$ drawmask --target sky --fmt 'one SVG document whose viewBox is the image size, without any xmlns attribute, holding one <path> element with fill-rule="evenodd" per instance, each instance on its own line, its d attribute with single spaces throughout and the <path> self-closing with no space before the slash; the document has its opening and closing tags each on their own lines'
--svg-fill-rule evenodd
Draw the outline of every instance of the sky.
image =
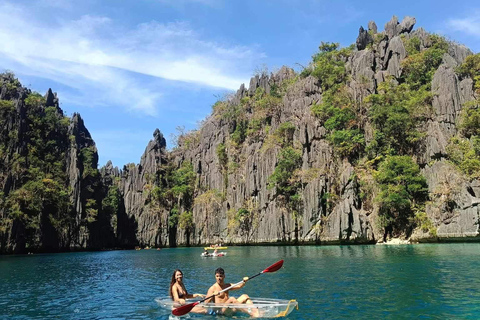
<svg viewBox="0 0 480 320">
<path fill-rule="evenodd" d="M 421 27 L 467 46 L 475 53 L 480 52 L 480 1 L 364 1 L 280 0 L 9 0 L 0 0 L 0 72 L 13 71 L 24 86 L 43 94 L 50 88 L 59 95 L 60 106 L 68 117 L 79 112 L 98 148 L 100 168 L 110 159 L 119 168 L 128 163 L 138 163 L 156 128 L 160 129 L 167 140 L 167 149 L 174 146 L 174 137 L 178 132 L 197 129 L 202 120 L 210 115 L 212 104 L 236 91 L 243 82 L 248 88 L 249 80 L 254 74 L 264 70 L 274 71 L 285 65 L 299 71 L 308 64 L 321 42 L 337 42 L 344 47 L 355 42 L 360 25 L 366 28 L 370 20 L 375 21 L 380 32 L 394 14 L 401 20 L 406 16 L 414 16 L 417 22 L 415 28 Z"/>
</svg>

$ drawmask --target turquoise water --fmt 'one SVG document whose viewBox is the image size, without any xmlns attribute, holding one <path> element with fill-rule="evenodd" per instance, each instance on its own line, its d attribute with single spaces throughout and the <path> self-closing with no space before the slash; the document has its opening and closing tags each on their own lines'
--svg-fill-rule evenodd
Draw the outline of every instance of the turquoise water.
<svg viewBox="0 0 480 320">
<path fill-rule="evenodd" d="M 0 256 L 0 319 L 168 319 L 169 315 L 155 304 L 154 297 L 166 295 L 172 271 L 178 267 L 184 272 L 187 289 L 192 293 L 205 293 L 214 281 L 214 270 L 221 265 L 226 271 L 226 281 L 238 282 L 245 276 L 253 275 L 281 259 L 285 259 L 284 268 L 274 273 L 264 274 L 252 280 L 241 290 L 232 292 L 235 297 L 244 292 L 254 297 L 297 299 L 300 307 L 290 315 L 288 319 L 480 319 L 480 244 L 448 244 L 379 246 L 230 247 L 226 257 L 200 258 L 202 248 L 186 248 L 155 250 L 46 254 L 15 256 Z"/>
</svg>

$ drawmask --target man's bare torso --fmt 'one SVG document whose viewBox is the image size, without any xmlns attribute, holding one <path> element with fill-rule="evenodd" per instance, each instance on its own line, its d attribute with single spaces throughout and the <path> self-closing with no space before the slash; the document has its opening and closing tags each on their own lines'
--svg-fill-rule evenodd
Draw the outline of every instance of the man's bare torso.
<svg viewBox="0 0 480 320">
<path fill-rule="evenodd" d="M 223 292 L 218 295 L 214 297 L 214 302 L 217 303 L 224 303 L 228 300 L 229 296 L 229 292 L 227 291 L 225 292 Z M 212 291 L 218 292 L 230 286 L 232 284 L 228 283 L 224 283 L 223 286 L 221 286 L 217 283 L 216 283 L 210 288 L 214 290 Z"/>
</svg>

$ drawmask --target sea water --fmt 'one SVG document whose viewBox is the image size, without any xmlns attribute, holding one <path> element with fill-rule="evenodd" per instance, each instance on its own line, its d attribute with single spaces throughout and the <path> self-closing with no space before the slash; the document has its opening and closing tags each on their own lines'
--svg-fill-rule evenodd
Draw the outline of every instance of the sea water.
<svg viewBox="0 0 480 320">
<path fill-rule="evenodd" d="M 214 272 L 219 266 L 225 269 L 227 282 L 239 282 L 245 276 L 252 276 L 281 259 L 285 260 L 283 268 L 274 273 L 266 273 L 248 282 L 242 289 L 230 293 L 235 296 L 245 293 L 253 297 L 296 299 L 300 309 L 292 312 L 288 319 L 480 319 L 480 244 L 476 243 L 448 244 L 337 246 L 283 246 L 229 247 L 225 257 L 201 258 L 202 248 L 181 248 L 156 250 L 91 252 L 0 256 L 0 319 L 169 319 L 169 313 L 159 307 L 153 299 L 167 294 L 172 272 L 179 267 L 183 272 L 188 293 L 205 293 L 215 281 Z M 219 319 L 211 316 L 203 316 L 208 319 Z"/>
</svg>

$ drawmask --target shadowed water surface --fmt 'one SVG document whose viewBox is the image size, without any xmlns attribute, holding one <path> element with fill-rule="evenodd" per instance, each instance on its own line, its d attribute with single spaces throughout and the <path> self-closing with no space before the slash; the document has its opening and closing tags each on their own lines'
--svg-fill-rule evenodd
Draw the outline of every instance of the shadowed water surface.
<svg viewBox="0 0 480 320">
<path fill-rule="evenodd" d="M 202 248 L 186 248 L 155 250 L 98 252 L 7 256 L 0 256 L 0 319 L 169 319 L 168 313 L 158 307 L 153 298 L 166 295 L 173 270 L 179 267 L 184 273 L 184 280 L 189 293 L 205 293 L 214 281 L 214 271 L 218 266 L 226 269 L 226 282 L 239 282 L 243 277 L 256 274 L 280 259 L 285 259 L 284 268 L 274 273 L 264 274 L 248 282 L 242 290 L 231 292 L 235 297 L 244 292 L 254 297 L 297 299 L 300 308 L 289 315 L 290 319 L 480 319 L 480 243 L 382 246 L 229 247 L 227 257 L 201 258 Z M 206 315 L 205 319 L 221 319 Z"/>
</svg>

